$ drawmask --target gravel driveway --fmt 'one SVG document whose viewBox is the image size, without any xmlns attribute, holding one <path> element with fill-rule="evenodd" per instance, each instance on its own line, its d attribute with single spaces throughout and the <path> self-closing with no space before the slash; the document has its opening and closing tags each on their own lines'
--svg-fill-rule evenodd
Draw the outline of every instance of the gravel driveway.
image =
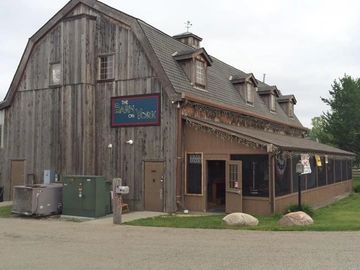
<svg viewBox="0 0 360 270">
<path fill-rule="evenodd" d="M 138 227 L 88 222 L 77 223 L 68 221 L 51 220 L 39 220 L 12 218 L 10 219 L 0 219 L 0 269 L 38 269 L 51 270 L 62 269 L 66 270 L 75 269 L 188 269 L 314 269 L 360 269 L 360 232 L 258 232 L 231 230 L 208 230 Z"/>
</svg>

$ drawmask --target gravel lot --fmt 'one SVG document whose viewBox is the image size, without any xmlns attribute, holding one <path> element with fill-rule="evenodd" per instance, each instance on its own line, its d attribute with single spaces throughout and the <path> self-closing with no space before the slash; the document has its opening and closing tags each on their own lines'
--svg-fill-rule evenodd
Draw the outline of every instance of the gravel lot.
<svg viewBox="0 0 360 270">
<path fill-rule="evenodd" d="M 67 221 L 11 218 L 12 219 L 0 219 L 0 269 L 47 269 L 78 269 L 224 269 L 337 269 L 360 269 L 360 232 L 258 232 L 231 230 L 205 230 L 138 227 L 90 222 L 79 223 Z"/>
</svg>

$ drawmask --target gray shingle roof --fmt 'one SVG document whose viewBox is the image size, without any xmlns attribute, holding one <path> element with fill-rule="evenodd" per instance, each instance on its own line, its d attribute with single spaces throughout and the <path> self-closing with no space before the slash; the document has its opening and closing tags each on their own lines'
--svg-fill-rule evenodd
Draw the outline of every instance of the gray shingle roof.
<svg viewBox="0 0 360 270">
<path fill-rule="evenodd" d="M 174 39 L 170 36 L 153 27 L 138 19 L 140 25 L 148 39 L 163 68 L 174 88 L 177 93 L 187 93 L 208 99 L 221 105 L 228 105 L 237 107 L 242 110 L 259 115 L 265 118 L 301 128 L 303 127 L 299 120 L 295 117 L 290 119 L 277 102 L 276 107 L 276 113 L 271 113 L 260 97 L 259 95 L 255 95 L 254 106 L 247 105 L 245 101 L 238 91 L 234 87 L 228 77 L 233 76 L 246 77 L 248 74 L 225 63 L 212 56 L 213 63 L 208 69 L 208 84 L 207 91 L 202 91 L 193 87 L 181 66 L 172 55 L 177 52 L 192 50 L 197 50 Z M 266 86 L 266 84 L 261 83 L 261 85 Z"/>
</svg>

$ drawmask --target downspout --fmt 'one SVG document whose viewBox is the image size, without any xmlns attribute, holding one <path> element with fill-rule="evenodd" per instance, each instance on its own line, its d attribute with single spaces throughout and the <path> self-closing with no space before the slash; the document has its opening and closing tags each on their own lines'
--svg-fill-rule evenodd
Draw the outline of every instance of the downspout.
<svg viewBox="0 0 360 270">
<path fill-rule="evenodd" d="M 182 171 L 183 167 L 183 142 L 182 137 L 183 139 L 182 114 L 182 110 L 181 108 L 182 102 L 180 101 L 175 102 L 177 110 L 177 114 L 176 143 L 177 147 L 176 154 L 176 203 L 177 211 L 185 209 L 184 204 L 184 200 L 183 183 Z"/>
</svg>

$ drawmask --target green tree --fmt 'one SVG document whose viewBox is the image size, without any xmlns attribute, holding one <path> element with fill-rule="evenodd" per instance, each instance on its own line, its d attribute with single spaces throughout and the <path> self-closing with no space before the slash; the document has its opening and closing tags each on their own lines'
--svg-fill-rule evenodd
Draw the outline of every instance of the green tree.
<svg viewBox="0 0 360 270">
<path fill-rule="evenodd" d="M 321 130 L 320 134 L 325 135 L 323 142 L 332 144 L 342 149 L 356 153 L 356 163 L 360 164 L 360 79 L 355 79 L 350 76 L 344 75 L 344 77 L 334 81 L 331 92 L 329 90 L 330 98 L 321 98 L 323 102 L 330 106 L 330 110 L 322 115 L 320 123 Z"/>
<path fill-rule="evenodd" d="M 332 144 L 333 140 L 333 137 L 328 133 L 325 130 L 326 121 L 323 116 L 318 116 L 320 117 L 316 117 L 312 118 L 311 123 L 312 121 L 312 128 L 310 131 L 309 136 L 312 140 L 327 144 Z"/>
</svg>

